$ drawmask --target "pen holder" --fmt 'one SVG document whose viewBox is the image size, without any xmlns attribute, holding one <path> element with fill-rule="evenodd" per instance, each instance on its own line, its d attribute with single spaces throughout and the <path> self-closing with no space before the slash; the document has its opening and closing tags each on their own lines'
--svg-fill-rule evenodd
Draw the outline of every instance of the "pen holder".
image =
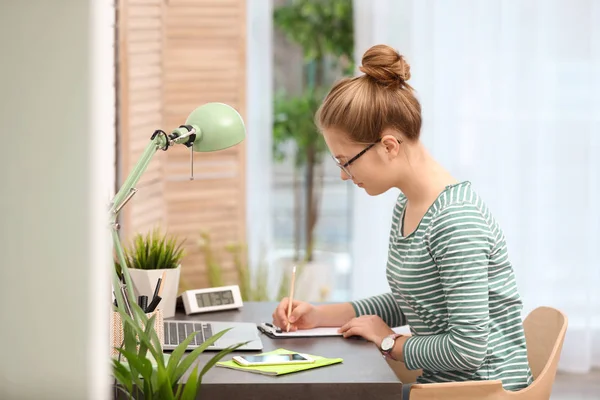
<svg viewBox="0 0 600 400">
<path fill-rule="evenodd" d="M 118 357 L 120 353 L 116 349 L 122 347 L 124 338 L 123 326 L 120 314 L 113 311 L 111 318 L 110 342 L 111 344 L 111 356 Z M 164 340 L 164 328 L 163 315 L 162 310 L 158 309 L 155 311 L 146 315 L 149 319 L 154 315 L 156 315 L 154 322 L 154 329 L 156 332 L 160 342 L 161 350 Z"/>
</svg>

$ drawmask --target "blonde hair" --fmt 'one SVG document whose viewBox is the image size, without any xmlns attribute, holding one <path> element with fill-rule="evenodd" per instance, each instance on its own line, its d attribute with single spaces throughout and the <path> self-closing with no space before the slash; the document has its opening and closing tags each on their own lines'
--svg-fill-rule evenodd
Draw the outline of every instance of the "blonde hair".
<svg viewBox="0 0 600 400">
<path fill-rule="evenodd" d="M 342 79 L 334 85 L 323 101 L 316 114 L 316 124 L 320 130 L 331 128 L 339 129 L 349 135 L 350 139 L 358 143 L 373 143 L 378 141 L 383 130 L 387 128 L 393 128 L 399 131 L 409 140 L 418 140 L 421 128 L 421 105 L 413 93 L 413 88 L 405 82 L 410 79 L 410 66 L 397 51 L 386 45 L 376 45 L 367 50 L 363 56 L 360 70 L 365 74 L 357 77 Z"/>
</svg>

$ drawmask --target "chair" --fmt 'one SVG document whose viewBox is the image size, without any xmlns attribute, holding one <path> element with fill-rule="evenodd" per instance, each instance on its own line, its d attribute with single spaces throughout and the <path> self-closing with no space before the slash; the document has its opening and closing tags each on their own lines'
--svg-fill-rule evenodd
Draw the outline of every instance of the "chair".
<svg viewBox="0 0 600 400">
<path fill-rule="evenodd" d="M 510 391 L 504 390 L 500 380 L 486 381 L 473 381 L 429 384 L 413 384 L 410 391 L 410 400 L 446 400 L 450 399 L 461 400 L 531 400 L 549 400 L 554 381 L 568 323 L 566 315 L 556 309 L 549 307 L 538 307 L 527 316 L 524 322 L 524 329 L 528 354 L 528 361 L 534 380 L 532 384 L 526 388 L 519 391 Z M 416 378 L 415 371 L 402 370 L 403 363 L 395 363 L 393 367 L 403 383 L 411 383 L 411 381 L 402 379 Z"/>
</svg>

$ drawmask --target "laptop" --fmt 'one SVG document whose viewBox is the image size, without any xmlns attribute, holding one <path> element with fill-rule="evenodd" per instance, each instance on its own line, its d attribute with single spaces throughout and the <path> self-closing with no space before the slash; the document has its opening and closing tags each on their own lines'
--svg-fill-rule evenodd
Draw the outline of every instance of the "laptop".
<svg viewBox="0 0 600 400">
<path fill-rule="evenodd" d="M 164 320 L 164 337 L 163 350 L 173 350 L 193 332 L 197 332 L 187 349 L 191 351 L 201 345 L 212 336 L 226 329 L 231 329 L 217 340 L 216 342 L 206 348 L 206 350 L 220 351 L 230 346 L 245 342 L 249 342 L 235 350 L 245 350 L 254 351 L 263 349 L 263 345 L 259 335 L 257 325 L 253 323 L 235 322 L 205 321 L 187 320 Z"/>
</svg>

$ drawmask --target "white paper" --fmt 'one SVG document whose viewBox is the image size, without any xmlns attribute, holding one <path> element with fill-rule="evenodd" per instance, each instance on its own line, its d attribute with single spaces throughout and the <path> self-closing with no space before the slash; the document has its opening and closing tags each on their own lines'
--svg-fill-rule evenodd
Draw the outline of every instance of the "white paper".
<svg viewBox="0 0 600 400">
<path fill-rule="evenodd" d="M 316 328 L 310 329 L 300 330 L 289 332 L 282 331 L 282 333 L 275 333 L 275 335 L 280 336 L 338 336 L 342 336 L 342 334 L 338 332 L 339 327 L 322 327 L 320 328 Z"/>
<path fill-rule="evenodd" d="M 331 336 L 341 336 L 343 335 L 337 331 L 341 328 L 339 327 L 322 327 L 310 329 L 299 330 L 292 332 L 286 332 L 282 329 L 281 333 L 277 332 L 277 327 L 268 326 L 263 322 L 262 327 L 270 332 L 275 336 L 282 337 L 312 336 L 316 337 Z"/>
</svg>

